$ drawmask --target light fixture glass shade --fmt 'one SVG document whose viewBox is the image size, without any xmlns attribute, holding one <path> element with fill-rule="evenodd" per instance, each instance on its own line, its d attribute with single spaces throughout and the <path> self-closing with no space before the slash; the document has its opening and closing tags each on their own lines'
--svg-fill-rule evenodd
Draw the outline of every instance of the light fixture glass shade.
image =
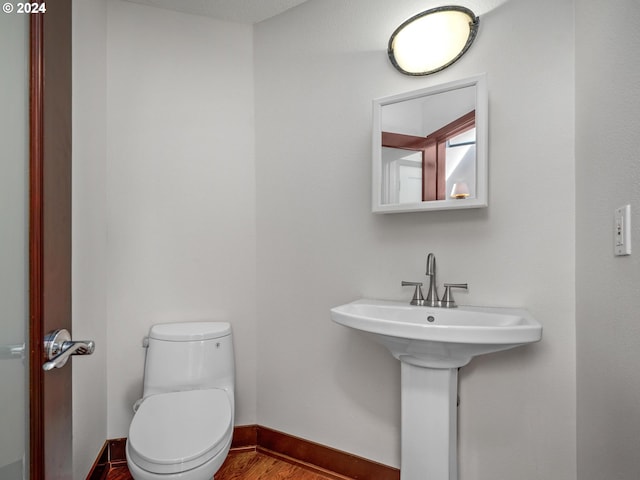
<svg viewBox="0 0 640 480">
<path fill-rule="evenodd" d="M 396 69 L 407 75 L 426 75 L 440 71 L 457 61 L 467 50 L 474 40 L 478 30 L 479 20 L 471 10 L 460 6 L 447 6 L 431 9 L 414 16 L 401 24 L 393 33 L 389 40 L 388 49 L 389 59 Z"/>
</svg>

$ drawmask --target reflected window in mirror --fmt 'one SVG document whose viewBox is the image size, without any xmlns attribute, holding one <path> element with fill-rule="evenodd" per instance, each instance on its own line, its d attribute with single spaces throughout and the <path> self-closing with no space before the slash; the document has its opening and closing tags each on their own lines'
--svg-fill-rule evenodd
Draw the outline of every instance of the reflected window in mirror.
<svg viewBox="0 0 640 480">
<path fill-rule="evenodd" d="M 446 147 L 446 185 L 445 192 L 453 199 L 458 199 L 475 198 L 475 190 L 476 166 L 475 162 L 476 154 L 476 131 L 475 125 L 471 128 L 458 134 L 447 140 Z"/>
</svg>

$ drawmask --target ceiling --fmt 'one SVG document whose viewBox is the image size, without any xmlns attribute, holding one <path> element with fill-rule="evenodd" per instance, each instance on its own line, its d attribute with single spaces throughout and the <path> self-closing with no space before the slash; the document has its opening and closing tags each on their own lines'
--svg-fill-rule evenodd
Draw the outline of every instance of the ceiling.
<svg viewBox="0 0 640 480">
<path fill-rule="evenodd" d="M 307 0 L 127 0 L 131 2 L 187 13 L 211 17 L 222 20 L 248 24 L 253 24 L 277 15 L 306 1 Z"/>
</svg>

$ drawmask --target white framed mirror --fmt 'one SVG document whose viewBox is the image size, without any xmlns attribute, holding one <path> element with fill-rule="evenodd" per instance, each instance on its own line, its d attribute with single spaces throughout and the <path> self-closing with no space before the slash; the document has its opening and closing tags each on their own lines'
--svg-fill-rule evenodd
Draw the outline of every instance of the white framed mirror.
<svg viewBox="0 0 640 480">
<path fill-rule="evenodd" d="M 377 213 L 391 213 L 454 209 L 481 208 L 488 206 L 488 167 L 487 163 L 488 139 L 488 98 L 486 82 L 486 75 L 482 74 L 449 83 L 373 100 L 372 212 Z"/>
</svg>

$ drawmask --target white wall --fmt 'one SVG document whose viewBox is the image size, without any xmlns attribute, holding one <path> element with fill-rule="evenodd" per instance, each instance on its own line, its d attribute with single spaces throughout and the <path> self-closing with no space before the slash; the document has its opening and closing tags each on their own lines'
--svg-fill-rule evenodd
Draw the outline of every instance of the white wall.
<svg viewBox="0 0 640 480">
<path fill-rule="evenodd" d="M 329 307 L 363 296 L 409 300 L 411 292 L 400 288 L 400 280 L 423 280 L 426 253 L 437 254 L 440 281 L 468 281 L 471 291 L 457 294 L 459 303 L 528 307 L 545 327 L 541 344 L 475 359 L 460 375 L 460 477 L 470 479 L 505 478 L 571 480 L 576 479 L 575 308 L 573 1 L 479 0 L 466 2 L 482 18 L 478 38 L 465 57 L 451 68 L 432 77 L 408 78 L 394 71 L 386 57 L 386 42 L 394 27 L 413 14 L 437 4 L 433 1 L 313 0 L 253 28 L 112 0 L 103 9 L 85 10 L 98 24 L 94 39 L 99 57 L 105 44 L 104 85 L 89 85 L 93 64 L 76 68 L 87 103 L 74 104 L 75 128 L 87 121 L 81 132 L 104 128 L 104 138 L 80 140 L 87 154 L 81 174 L 88 188 L 74 199 L 86 253 L 102 253 L 106 257 L 73 267 L 87 281 L 92 267 L 102 276 L 86 287 L 87 304 L 104 305 L 105 332 L 95 323 L 96 336 L 105 335 L 106 353 L 94 367 L 100 381 L 105 370 L 108 406 L 74 402 L 74 433 L 93 441 L 105 431 L 99 421 L 81 423 L 93 413 L 99 418 L 106 411 L 106 438 L 126 436 L 132 404 L 140 396 L 144 352 L 139 343 L 153 322 L 209 316 L 232 320 L 235 335 L 238 397 L 237 424 L 258 423 L 392 465 L 399 465 L 399 365 L 382 347 L 329 321 Z M 370 213 L 371 99 L 480 73 L 487 72 L 490 102 L 490 205 L 488 209 L 375 216 Z M 92 444 L 76 456 L 76 472 L 98 452 Z M 92 389 L 89 370 L 73 373 Z M 98 153 L 100 141 L 106 144 L 104 158 Z M 93 223 L 103 216 L 106 230 Z M 104 281 L 104 298 L 96 291 Z M 96 178 L 104 170 L 103 186 Z M 93 206 L 99 218 L 89 218 Z"/>
<path fill-rule="evenodd" d="M 73 1 L 73 91 L 72 200 L 73 204 L 72 231 L 72 295 L 73 338 L 95 340 L 96 348 L 94 354 L 72 362 L 73 372 L 73 462 L 74 478 L 81 479 L 85 477 L 107 437 L 107 314 L 106 310 L 107 286 L 107 255 L 106 186 L 105 181 L 106 167 L 106 3 L 101 0 Z"/>
<path fill-rule="evenodd" d="M 467 281 L 470 293 L 458 293 L 459 303 L 528 307 L 544 326 L 544 340 L 537 345 L 478 358 L 462 370 L 460 378 L 460 478 L 575 479 L 574 187 L 573 2 L 568 0 L 490 2 L 478 0 L 465 3 L 482 17 L 478 38 L 465 57 L 449 69 L 429 78 L 408 78 L 394 71 L 386 57 L 387 37 L 400 22 L 437 2 L 368 0 L 313 0 L 257 25 L 255 30 L 258 313 L 258 423 L 392 465 L 399 465 L 399 364 L 383 348 L 329 320 L 329 308 L 362 296 L 410 300 L 411 292 L 400 287 L 401 280 L 423 280 L 427 252 L 437 254 L 440 281 Z M 371 99 L 467 76 L 487 72 L 490 103 L 490 207 L 485 210 L 401 214 L 380 216 L 370 214 Z"/>
<path fill-rule="evenodd" d="M 254 423 L 256 415 L 255 280 L 255 216 L 252 27 L 117 1 L 108 2 L 107 99 L 107 156 L 108 294 L 107 303 L 108 343 L 108 437 L 127 436 L 134 401 L 141 396 L 144 350 L 140 343 L 154 322 L 212 319 L 231 321 L 234 334 L 236 354 L 237 423 Z"/>
<path fill-rule="evenodd" d="M 640 65 L 636 57 L 640 46 L 640 4 L 635 0 L 621 0 L 608 5 L 586 0 L 576 0 L 576 86 L 577 278 L 577 382 L 578 388 L 577 423 L 578 475 L 579 480 L 634 479 L 640 475 L 640 458 L 638 454 L 640 389 L 638 370 L 640 363 L 640 292 L 640 170 L 639 155 Z M 628 257 L 613 257 L 613 210 L 623 204 L 631 204 L 633 254 Z"/>
<path fill-rule="evenodd" d="M 74 336 L 97 340 L 96 353 L 74 366 L 74 478 L 84 478 L 106 438 L 127 436 L 134 401 L 141 396 L 144 351 L 140 343 L 153 322 L 210 318 L 232 322 L 236 352 L 236 421 L 240 424 L 256 423 L 255 227 L 253 59 L 251 27 L 112 0 L 79 0 L 74 3 L 74 260 Z"/>
</svg>

